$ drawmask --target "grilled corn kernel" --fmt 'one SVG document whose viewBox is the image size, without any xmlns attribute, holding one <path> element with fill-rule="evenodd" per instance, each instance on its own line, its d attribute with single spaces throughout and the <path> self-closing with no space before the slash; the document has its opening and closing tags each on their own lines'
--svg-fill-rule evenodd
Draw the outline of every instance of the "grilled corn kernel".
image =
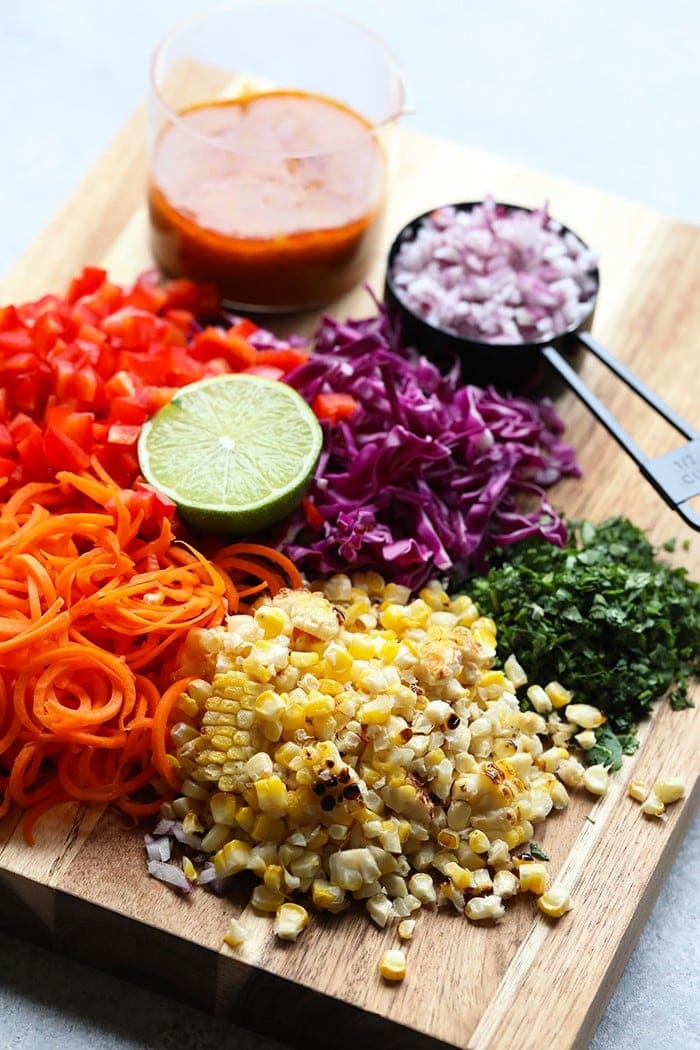
<svg viewBox="0 0 700 1050">
<path fill-rule="evenodd" d="M 416 897 L 423 904 L 435 903 L 437 898 L 434 883 L 432 877 L 427 873 L 421 872 L 417 872 L 410 877 L 408 884 L 409 892 Z"/>
<path fill-rule="evenodd" d="M 302 930 L 307 926 L 309 918 L 308 913 L 304 907 L 292 902 L 285 902 L 278 907 L 275 914 L 274 931 L 279 938 L 284 940 L 295 941 Z"/>
<path fill-rule="evenodd" d="M 513 687 L 517 689 L 527 684 L 528 679 L 526 673 L 518 661 L 514 654 L 510 654 L 504 662 L 504 672 Z"/>
<path fill-rule="evenodd" d="M 282 817 L 287 811 L 287 787 L 278 775 L 274 774 L 255 782 L 254 787 L 258 806 L 262 812 L 272 817 Z"/>
<path fill-rule="evenodd" d="M 556 681 L 552 681 L 545 686 L 545 692 L 555 709 L 564 707 L 570 704 L 573 694 L 560 683 Z"/>
<path fill-rule="evenodd" d="M 531 685 L 527 691 L 527 696 L 534 710 L 540 714 L 548 714 L 552 709 L 553 703 L 543 688 L 538 685 Z"/>
<path fill-rule="evenodd" d="M 538 899 L 537 904 L 539 908 L 543 913 L 552 918 L 561 918 L 571 907 L 571 901 L 569 893 L 564 888 L 558 887 L 553 887 L 541 895 Z"/>
<path fill-rule="evenodd" d="M 365 903 L 366 909 L 373 921 L 383 929 L 389 920 L 394 917 L 394 909 L 391 901 L 385 894 L 379 893 L 368 898 Z"/>
<path fill-rule="evenodd" d="M 513 872 L 506 869 L 501 869 L 494 874 L 493 881 L 493 888 L 494 894 L 503 899 L 514 896 L 518 893 L 519 885 L 519 881 L 517 877 Z"/>
<path fill-rule="evenodd" d="M 416 920 L 407 918 L 398 923 L 397 932 L 400 939 L 405 940 L 409 940 L 412 938 L 416 924 Z"/>
<path fill-rule="evenodd" d="M 539 768 L 549 772 L 556 772 L 563 761 L 569 757 L 569 751 L 564 747 L 556 746 L 550 748 L 542 753 L 534 762 Z"/>
<path fill-rule="evenodd" d="M 275 913 L 284 902 L 284 896 L 281 892 L 271 889 L 264 884 L 259 884 L 254 888 L 251 899 L 251 903 L 256 910 Z"/>
<path fill-rule="evenodd" d="M 342 910 L 346 905 L 345 891 L 341 888 L 328 882 L 324 879 L 318 878 L 313 881 L 311 889 L 312 891 L 312 898 L 314 905 L 320 909 L 335 912 Z"/>
<path fill-rule="evenodd" d="M 182 869 L 185 876 L 190 882 L 197 882 L 197 870 L 189 857 L 185 856 L 182 859 Z"/>
<path fill-rule="evenodd" d="M 221 847 L 214 855 L 213 860 L 218 878 L 223 878 L 246 869 L 250 860 L 251 846 L 246 842 L 239 839 L 234 839 Z"/>
<path fill-rule="evenodd" d="M 460 891 L 464 891 L 472 888 L 473 884 L 473 879 L 472 872 L 468 869 L 461 866 L 454 861 L 446 864 L 443 873 L 449 878 L 456 889 Z"/>
<path fill-rule="evenodd" d="M 601 764 L 596 764 L 586 768 L 583 774 L 582 779 L 583 786 L 592 794 L 599 796 L 603 796 L 608 789 L 609 777 L 607 768 Z"/>
<path fill-rule="evenodd" d="M 232 830 L 230 825 L 214 823 L 202 838 L 201 843 L 202 850 L 206 853 L 216 853 L 225 843 L 230 836 Z"/>
<path fill-rule="evenodd" d="M 456 849 L 459 845 L 460 839 L 459 835 L 454 831 L 449 828 L 444 828 L 437 834 L 437 841 L 440 846 L 445 849 L 452 850 Z"/>
<path fill-rule="evenodd" d="M 378 967 L 380 975 L 387 981 L 400 981 L 404 979 L 407 971 L 405 953 L 400 949 L 387 949 L 380 958 Z"/>
<path fill-rule="evenodd" d="M 226 944 L 233 948 L 238 948 L 247 940 L 248 932 L 238 919 L 232 917 L 229 922 L 227 930 L 223 938 Z"/>
<path fill-rule="evenodd" d="M 518 872 L 521 890 L 524 892 L 532 892 L 538 895 L 544 893 L 547 887 L 548 877 L 547 869 L 544 863 L 536 861 L 524 861 L 519 866 Z"/>
<path fill-rule="evenodd" d="M 565 715 L 568 721 L 573 723 L 585 730 L 592 730 L 603 724 L 606 720 L 606 716 L 597 708 L 588 704 L 584 704 L 570 703 L 566 708 Z"/>
<path fill-rule="evenodd" d="M 575 757 L 570 757 L 561 762 L 557 770 L 557 776 L 567 787 L 574 788 L 580 785 L 585 771 L 583 766 Z"/>
<path fill-rule="evenodd" d="M 596 742 L 596 736 L 594 730 L 585 730 L 575 735 L 575 739 L 583 751 L 584 750 L 589 750 L 595 746 Z"/>
<path fill-rule="evenodd" d="M 468 835 L 468 842 L 469 848 L 473 853 L 480 854 L 486 853 L 489 849 L 490 845 L 490 838 L 481 830 L 475 829 Z"/>
<path fill-rule="evenodd" d="M 652 792 L 642 804 L 641 809 L 644 814 L 651 816 L 661 817 L 665 811 L 665 805 L 652 790 Z"/>
<path fill-rule="evenodd" d="M 642 780 L 634 779 L 629 782 L 627 789 L 627 793 L 630 797 L 639 802 L 643 802 L 646 798 L 648 794 L 648 787 Z"/>
<path fill-rule="evenodd" d="M 656 780 L 653 786 L 653 792 L 660 801 L 665 805 L 678 801 L 685 795 L 685 784 L 682 778 L 662 776 Z"/>
<path fill-rule="evenodd" d="M 465 913 L 468 918 L 473 921 L 485 921 L 489 920 L 498 921 L 505 915 L 505 909 L 500 898 L 494 894 L 482 897 L 475 897 L 468 901 L 465 907 Z"/>
</svg>

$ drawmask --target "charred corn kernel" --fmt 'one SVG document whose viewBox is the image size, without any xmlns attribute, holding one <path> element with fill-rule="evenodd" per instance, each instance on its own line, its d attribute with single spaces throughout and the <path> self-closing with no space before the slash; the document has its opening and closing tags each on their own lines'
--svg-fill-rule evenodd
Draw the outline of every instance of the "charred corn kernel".
<svg viewBox="0 0 700 1050">
<path fill-rule="evenodd" d="M 250 859 L 251 847 L 247 842 L 239 839 L 234 839 L 223 845 L 214 855 L 213 860 L 218 878 L 223 878 L 246 869 Z"/>
<path fill-rule="evenodd" d="M 200 705 L 196 699 L 187 693 L 183 692 L 181 695 L 177 705 L 178 710 L 188 717 L 195 719 L 199 712 Z"/>
<path fill-rule="evenodd" d="M 537 903 L 540 910 L 546 915 L 552 918 L 560 918 L 571 909 L 571 899 L 569 893 L 564 888 L 558 887 L 553 887 L 548 890 L 539 897 Z"/>
<path fill-rule="evenodd" d="M 188 834 L 196 834 L 200 833 L 204 830 L 198 812 L 195 810 L 190 810 L 185 815 L 182 821 L 184 831 Z"/>
<path fill-rule="evenodd" d="M 379 973 L 385 980 L 395 982 L 401 981 L 405 978 L 407 970 L 405 953 L 400 949 L 387 949 L 382 955 L 379 961 Z"/>
<path fill-rule="evenodd" d="M 340 887 L 332 884 L 324 879 L 318 878 L 313 881 L 311 889 L 313 902 L 316 907 L 320 909 L 335 912 L 342 910 L 346 905 L 345 891 Z"/>
<path fill-rule="evenodd" d="M 247 760 L 244 767 L 246 775 L 252 780 L 254 780 L 268 776 L 273 772 L 273 765 L 271 756 L 266 751 L 258 752 Z"/>
<path fill-rule="evenodd" d="M 549 772 L 556 772 L 563 761 L 569 757 L 569 751 L 563 747 L 551 747 L 536 758 L 535 763 L 539 768 Z"/>
<path fill-rule="evenodd" d="M 545 686 L 545 692 L 555 709 L 563 708 L 570 704 L 573 694 L 560 683 L 557 681 L 552 681 Z"/>
<path fill-rule="evenodd" d="M 209 799 L 209 792 L 207 788 L 202 785 L 197 783 L 187 777 L 181 784 L 181 790 L 184 795 L 192 799 L 202 801 Z"/>
<path fill-rule="evenodd" d="M 481 897 L 475 897 L 468 901 L 465 907 L 465 913 L 468 918 L 473 921 L 499 921 L 505 914 L 505 909 L 500 898 L 494 894 Z"/>
<path fill-rule="evenodd" d="M 242 829 L 248 833 L 250 833 L 256 818 L 255 814 L 251 807 L 247 806 L 241 806 L 236 813 L 236 824 Z"/>
<path fill-rule="evenodd" d="M 230 837 L 232 829 L 230 825 L 220 824 L 214 823 L 203 836 L 201 842 L 201 847 L 204 853 L 215 853 L 223 846 Z"/>
<path fill-rule="evenodd" d="M 335 672 L 335 674 L 344 673 L 349 671 L 353 668 L 354 660 L 353 655 L 348 649 L 337 647 L 334 648 L 329 646 L 325 654 L 326 670 Z"/>
<path fill-rule="evenodd" d="M 543 688 L 538 685 L 532 685 L 527 690 L 527 696 L 534 710 L 540 714 L 548 714 L 552 709 L 553 705 L 552 701 Z"/>
<path fill-rule="evenodd" d="M 493 888 L 493 882 L 490 873 L 487 868 L 483 867 L 472 871 L 471 874 L 472 883 L 470 889 L 473 894 L 482 894 L 490 892 Z"/>
<path fill-rule="evenodd" d="M 600 726 L 607 720 L 605 715 L 597 708 L 588 704 L 569 703 L 566 708 L 565 715 L 568 720 L 585 730 L 592 730 Z"/>
<path fill-rule="evenodd" d="M 496 644 L 496 639 L 495 632 L 481 625 L 478 619 L 471 626 L 472 635 L 477 642 L 488 649 L 495 650 Z"/>
<path fill-rule="evenodd" d="M 528 679 L 526 673 L 518 661 L 514 654 L 510 654 L 504 662 L 504 670 L 507 677 L 513 687 L 517 689 L 527 684 Z"/>
<path fill-rule="evenodd" d="M 417 872 L 410 877 L 408 884 L 409 892 L 418 899 L 423 904 L 435 903 L 437 898 L 434 883 L 432 877 L 427 873 Z"/>
<path fill-rule="evenodd" d="M 286 741 L 274 751 L 274 761 L 279 765 L 289 769 L 291 761 L 300 756 L 301 750 L 298 744 L 292 741 Z"/>
<path fill-rule="evenodd" d="M 656 780 L 653 786 L 653 792 L 660 801 L 665 805 L 673 803 L 681 799 L 685 793 L 685 783 L 681 778 L 675 777 L 662 776 Z"/>
<path fill-rule="evenodd" d="M 273 720 L 279 717 L 286 706 L 284 699 L 272 689 L 266 689 L 257 696 L 255 703 L 255 710 L 263 719 Z"/>
<path fill-rule="evenodd" d="M 198 730 L 188 723 L 184 722 L 178 722 L 170 729 L 170 735 L 172 743 L 178 748 L 191 741 L 198 738 L 199 734 Z"/>
<path fill-rule="evenodd" d="M 460 840 L 460 836 L 454 831 L 448 828 L 444 828 L 437 834 L 437 842 L 442 847 L 449 850 L 453 850 L 458 847 Z"/>
<path fill-rule="evenodd" d="M 641 809 L 644 814 L 651 816 L 661 817 L 665 811 L 665 805 L 657 795 L 652 790 L 652 792 L 641 805 Z"/>
<path fill-rule="evenodd" d="M 557 770 L 557 776 L 567 787 L 574 788 L 579 786 L 582 781 L 584 771 L 584 767 L 575 757 L 570 757 L 561 762 Z"/>
<path fill-rule="evenodd" d="M 490 845 L 490 838 L 481 830 L 475 829 L 468 835 L 468 844 L 471 851 L 476 854 L 486 853 L 489 849 Z"/>
<path fill-rule="evenodd" d="M 182 869 L 185 876 L 190 882 L 197 882 L 197 871 L 193 863 L 189 857 L 183 855 L 182 862 Z"/>
<path fill-rule="evenodd" d="M 366 899 L 365 906 L 368 913 L 374 922 L 383 929 L 394 916 L 394 909 L 391 900 L 381 892 Z"/>
<path fill-rule="evenodd" d="M 514 896 L 518 893 L 519 887 L 519 879 L 513 872 L 506 869 L 501 869 L 496 872 L 493 878 L 493 888 L 494 894 L 503 899 Z"/>
<path fill-rule="evenodd" d="M 281 865 L 277 864 L 270 864 L 265 869 L 263 876 L 264 885 L 270 889 L 283 894 L 285 888 L 284 871 Z"/>
<path fill-rule="evenodd" d="M 308 924 L 309 916 L 305 908 L 298 904 L 291 902 L 285 902 L 278 907 L 275 914 L 274 931 L 279 938 L 284 940 L 295 941 L 299 935 Z"/>
<path fill-rule="evenodd" d="M 416 920 L 407 918 L 399 922 L 397 929 L 397 934 L 401 940 L 410 940 L 413 936 L 416 924 Z"/>
<path fill-rule="evenodd" d="M 596 737 L 593 730 L 585 730 L 575 735 L 575 739 L 579 745 L 584 750 L 589 750 L 595 746 L 596 742 Z"/>
<path fill-rule="evenodd" d="M 596 764 L 586 768 L 582 777 L 582 784 L 590 793 L 598 796 L 602 796 L 606 793 L 609 781 L 608 770 L 603 764 Z"/>
<path fill-rule="evenodd" d="M 639 802 L 643 802 L 646 798 L 649 792 L 646 783 L 638 779 L 634 779 L 629 782 L 627 789 L 627 793 L 630 797 Z"/>
<path fill-rule="evenodd" d="M 258 806 L 262 812 L 273 817 L 282 817 L 287 811 L 287 787 L 278 775 L 274 774 L 263 779 L 256 781 L 254 785 Z"/>
<path fill-rule="evenodd" d="M 280 843 L 284 839 L 286 830 L 284 822 L 280 818 L 268 813 L 260 813 L 254 820 L 250 832 L 251 837 L 258 842 L 267 842 Z"/>
<path fill-rule="evenodd" d="M 472 888 L 473 884 L 473 879 L 472 872 L 468 869 L 461 866 L 455 861 L 446 864 L 443 873 L 449 878 L 456 889 L 460 891 L 464 891 Z"/>
<path fill-rule="evenodd" d="M 271 889 L 264 884 L 259 884 L 254 888 L 251 899 L 251 903 L 256 910 L 275 913 L 280 906 L 284 903 L 284 895 L 276 890 Z"/>
<path fill-rule="evenodd" d="M 262 628 L 265 638 L 275 638 L 282 634 L 290 636 L 292 629 L 292 623 L 287 613 L 281 609 L 267 605 L 263 605 L 255 611 L 254 616 L 255 622 Z"/>
<path fill-rule="evenodd" d="M 518 874 L 522 892 L 531 892 L 538 895 L 544 893 L 547 887 L 548 877 L 547 869 L 544 863 L 537 861 L 524 861 L 519 865 Z"/>
<path fill-rule="evenodd" d="M 238 948 L 244 943 L 248 936 L 248 932 L 241 922 L 236 918 L 230 918 L 227 930 L 223 937 L 226 944 L 233 948 Z"/>
</svg>

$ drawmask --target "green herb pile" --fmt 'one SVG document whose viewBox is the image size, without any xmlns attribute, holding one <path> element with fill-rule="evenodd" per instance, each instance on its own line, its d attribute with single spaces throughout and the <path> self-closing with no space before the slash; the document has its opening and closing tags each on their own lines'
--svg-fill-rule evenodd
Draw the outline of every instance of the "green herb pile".
<svg viewBox="0 0 700 1050">
<path fill-rule="evenodd" d="M 612 518 L 601 523 L 569 522 L 569 540 L 563 549 L 532 540 L 501 549 L 494 555 L 488 575 L 470 581 L 469 592 L 482 613 L 494 617 L 498 628 L 498 655 L 503 661 L 512 651 L 533 681 L 545 683 L 554 678 L 576 693 L 575 701 L 590 703 L 605 711 L 609 722 L 597 732 L 597 746 L 587 753 L 587 761 L 619 768 L 623 754 L 636 748 L 635 729 L 652 704 L 669 690 L 670 704 L 676 709 L 693 706 L 688 691 L 689 680 L 698 675 L 700 644 L 700 584 L 690 580 L 685 569 L 670 566 L 637 527 L 624 518 Z M 672 551 L 673 542 L 663 546 Z"/>
</svg>

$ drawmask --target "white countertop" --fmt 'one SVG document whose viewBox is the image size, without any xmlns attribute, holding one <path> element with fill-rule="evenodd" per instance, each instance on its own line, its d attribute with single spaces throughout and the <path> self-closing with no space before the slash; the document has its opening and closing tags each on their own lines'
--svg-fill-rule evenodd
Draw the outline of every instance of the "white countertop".
<svg viewBox="0 0 700 1050">
<path fill-rule="evenodd" d="M 403 70 L 414 115 L 405 121 L 412 126 L 631 198 L 686 221 L 700 224 L 700 6 L 693 0 L 586 0 L 501 0 L 488 5 L 456 0 L 326 0 L 325 5 L 366 23 L 389 42 Z M 38 233 L 146 93 L 149 55 L 162 34 L 180 19 L 209 8 L 212 3 L 180 0 L 0 0 L 0 110 L 3 114 L 0 171 L 0 273 L 4 273 Z M 0 934 L 0 1047 L 88 1049 L 100 1047 L 207 1050 L 234 1045 L 242 1050 L 272 1050 L 276 1045 L 187 1007 Z M 697 1006 L 700 878 L 700 822 L 695 819 L 592 1042 L 592 1050 L 689 1050 L 700 1045 L 700 1013 Z"/>
</svg>

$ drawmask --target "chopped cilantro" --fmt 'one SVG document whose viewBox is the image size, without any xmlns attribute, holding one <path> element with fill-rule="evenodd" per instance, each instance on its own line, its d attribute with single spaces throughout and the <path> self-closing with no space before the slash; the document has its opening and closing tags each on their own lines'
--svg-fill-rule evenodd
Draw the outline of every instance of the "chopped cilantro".
<svg viewBox="0 0 700 1050">
<path fill-rule="evenodd" d="M 493 555 L 487 575 L 470 581 L 469 592 L 482 613 L 494 617 L 498 627 L 498 655 L 503 661 L 512 651 L 533 681 L 544 685 L 554 678 L 576 693 L 576 700 L 604 709 L 609 719 L 587 756 L 589 762 L 619 768 L 623 755 L 635 747 L 634 729 L 656 700 L 668 692 L 674 710 L 693 705 L 687 688 L 691 679 L 698 676 L 700 655 L 700 584 L 689 579 L 686 570 L 665 563 L 642 531 L 628 520 L 618 517 L 596 524 L 587 521 L 569 522 L 569 539 L 563 548 L 532 540 L 501 548 Z"/>
<path fill-rule="evenodd" d="M 533 858 L 545 861 L 549 861 L 550 859 L 548 855 L 535 842 L 531 842 L 528 847 L 529 852 Z"/>
</svg>

